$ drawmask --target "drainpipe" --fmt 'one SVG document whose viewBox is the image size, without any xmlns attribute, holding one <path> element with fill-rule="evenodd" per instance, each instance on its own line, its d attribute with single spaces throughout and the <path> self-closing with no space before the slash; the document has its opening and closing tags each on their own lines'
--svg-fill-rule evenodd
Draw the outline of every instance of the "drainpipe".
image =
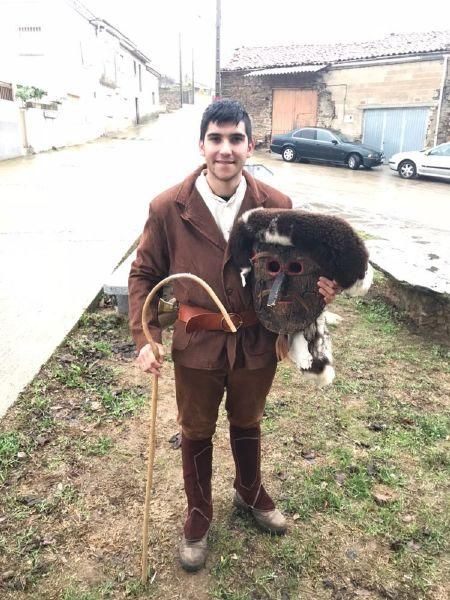
<svg viewBox="0 0 450 600">
<path fill-rule="evenodd" d="M 442 75 L 440 90 L 439 99 L 438 109 L 436 119 L 436 123 L 434 139 L 434 146 L 437 146 L 437 141 L 439 129 L 439 123 L 443 104 L 443 100 L 445 84 L 447 75 L 448 63 L 448 55 L 444 55 L 444 59 Z"/>
</svg>

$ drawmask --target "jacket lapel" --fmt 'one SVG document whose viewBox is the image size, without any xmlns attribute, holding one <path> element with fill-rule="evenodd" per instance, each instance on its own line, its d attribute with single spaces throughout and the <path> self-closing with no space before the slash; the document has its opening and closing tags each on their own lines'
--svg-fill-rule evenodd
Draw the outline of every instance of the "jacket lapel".
<svg viewBox="0 0 450 600">
<path fill-rule="evenodd" d="M 243 173 L 247 183 L 247 189 L 239 211 L 234 222 L 235 222 L 247 211 L 256 208 L 264 206 L 267 199 L 266 194 L 262 190 L 257 187 L 255 179 L 245 171 Z M 226 245 L 224 260 L 224 266 L 231 257 L 229 244 Z"/>
<path fill-rule="evenodd" d="M 202 166 L 184 181 L 177 197 L 177 202 L 185 207 L 181 214 L 181 218 L 189 223 L 203 236 L 211 243 L 223 251 L 224 251 L 227 245 L 222 233 L 216 223 L 212 215 L 195 186 L 195 181 L 206 166 Z"/>
</svg>

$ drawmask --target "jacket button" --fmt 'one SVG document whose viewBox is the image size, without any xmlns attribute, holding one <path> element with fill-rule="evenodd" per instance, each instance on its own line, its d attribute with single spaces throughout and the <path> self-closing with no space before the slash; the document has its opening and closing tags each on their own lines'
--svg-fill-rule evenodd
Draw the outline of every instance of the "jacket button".
<svg viewBox="0 0 450 600">
<path fill-rule="evenodd" d="M 227 288 L 226 291 L 227 295 L 231 295 L 233 292 L 234 291 L 233 288 Z"/>
</svg>

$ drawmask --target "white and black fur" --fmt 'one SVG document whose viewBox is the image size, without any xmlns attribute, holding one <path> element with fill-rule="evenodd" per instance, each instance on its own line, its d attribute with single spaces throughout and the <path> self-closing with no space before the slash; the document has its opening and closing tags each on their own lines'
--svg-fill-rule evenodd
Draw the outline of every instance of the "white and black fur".
<svg viewBox="0 0 450 600">
<path fill-rule="evenodd" d="M 309 255 L 319 266 L 323 276 L 336 281 L 349 296 L 360 296 L 366 294 L 373 280 L 373 271 L 368 260 L 368 253 L 363 241 L 346 221 L 337 217 L 291 209 L 269 209 L 259 208 L 245 212 L 232 229 L 229 240 L 231 255 L 235 264 L 240 268 L 243 286 L 246 282 L 246 277 L 251 271 L 251 258 L 255 242 L 292 246 Z M 317 319 L 303 330 L 289 336 L 289 357 L 303 373 L 314 379 L 319 387 L 330 384 L 334 378 L 334 372 L 330 336 L 326 326 L 326 309 Z"/>
</svg>

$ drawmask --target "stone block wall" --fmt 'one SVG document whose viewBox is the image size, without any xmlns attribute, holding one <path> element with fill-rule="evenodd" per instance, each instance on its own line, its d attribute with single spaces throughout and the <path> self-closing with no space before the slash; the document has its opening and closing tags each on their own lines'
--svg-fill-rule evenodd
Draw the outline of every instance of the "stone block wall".
<svg viewBox="0 0 450 600">
<path fill-rule="evenodd" d="M 222 97 L 241 101 L 246 108 L 252 120 L 253 128 L 253 133 L 257 146 L 267 146 L 270 142 L 272 127 L 272 115 L 273 89 L 280 88 L 306 89 L 317 88 L 318 84 L 314 75 L 309 74 L 272 77 L 243 77 L 249 71 L 230 72 L 224 71 L 221 76 L 222 88 Z"/>
<path fill-rule="evenodd" d="M 166 111 L 176 110 L 181 108 L 181 103 L 180 92 L 179 88 L 174 89 L 168 88 L 159 88 L 159 96 L 160 104 L 166 104 Z"/>
<path fill-rule="evenodd" d="M 247 71 L 242 71 L 238 72 L 223 72 L 221 77 L 222 97 L 232 99 L 239 100 L 246 108 L 252 121 L 253 129 L 253 134 L 257 145 L 265 145 L 270 141 L 272 110 L 272 90 L 267 81 L 267 78 L 253 77 L 243 77 Z"/>
<path fill-rule="evenodd" d="M 246 107 L 252 119 L 257 145 L 269 145 L 272 127 L 272 102 L 274 89 L 318 89 L 318 105 L 317 126 L 336 128 L 361 140 L 365 108 L 428 106 L 430 111 L 430 116 L 426 139 L 426 145 L 433 145 L 436 128 L 436 118 L 440 87 L 442 79 L 443 58 L 438 58 L 391 64 L 376 64 L 365 66 L 346 68 L 332 68 L 324 72 L 283 75 L 285 76 L 244 77 L 249 71 L 222 71 L 222 97 L 239 99 Z M 438 142 L 448 141 L 450 137 L 450 64 L 449 62 L 443 105 L 440 118 Z"/>
<path fill-rule="evenodd" d="M 426 140 L 427 145 L 432 145 L 435 132 L 435 126 L 433 122 L 436 112 L 442 75 L 443 58 L 436 60 L 423 60 L 405 63 L 374 65 L 351 68 L 333 68 L 324 74 L 324 83 L 327 90 L 331 92 L 331 99 L 335 107 L 335 117 L 332 122 L 331 126 L 357 138 L 362 138 L 364 113 L 364 108 L 383 108 L 425 106 L 430 108 L 430 117 Z"/>
<path fill-rule="evenodd" d="M 390 304 L 404 313 L 408 319 L 419 329 L 426 331 L 446 342 L 450 342 L 450 297 L 446 294 L 417 286 L 410 285 L 404 282 L 400 282 L 385 271 L 382 272 L 384 276 L 382 283 L 376 285 L 370 293 L 381 297 Z"/>
</svg>

